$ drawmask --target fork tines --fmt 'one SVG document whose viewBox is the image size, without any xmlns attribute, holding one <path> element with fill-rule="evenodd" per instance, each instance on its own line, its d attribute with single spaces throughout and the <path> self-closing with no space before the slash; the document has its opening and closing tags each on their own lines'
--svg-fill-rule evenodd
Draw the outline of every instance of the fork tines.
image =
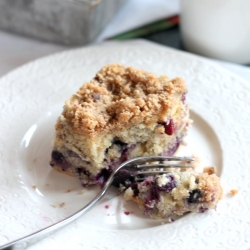
<svg viewBox="0 0 250 250">
<path fill-rule="evenodd" d="M 184 168 L 182 169 L 188 168 L 192 168 L 192 166 L 190 165 L 184 164 L 194 161 L 194 159 L 190 157 L 182 157 L 170 156 L 172 157 L 166 156 L 149 156 L 145 157 L 139 157 L 135 159 L 133 159 L 133 165 L 138 169 L 140 169 L 140 171 L 134 171 L 133 176 L 140 175 L 161 174 L 168 173 L 170 172 L 164 169 L 168 168 Z M 153 169 L 150 171 L 143 171 L 143 169 Z M 139 179 L 144 179 L 142 178 L 141 178 Z M 180 162 L 178 163 L 175 162 Z"/>
<path fill-rule="evenodd" d="M 148 162 L 161 162 L 161 163 L 165 161 L 171 161 L 185 162 L 190 163 L 188 162 L 194 161 L 194 158 L 190 157 L 186 157 L 170 156 L 143 156 L 145 157 L 140 157 L 130 160 L 130 164 L 129 162 L 126 164 L 127 166 L 131 164 L 131 165 L 135 166 L 136 165 L 142 165 Z"/>
</svg>

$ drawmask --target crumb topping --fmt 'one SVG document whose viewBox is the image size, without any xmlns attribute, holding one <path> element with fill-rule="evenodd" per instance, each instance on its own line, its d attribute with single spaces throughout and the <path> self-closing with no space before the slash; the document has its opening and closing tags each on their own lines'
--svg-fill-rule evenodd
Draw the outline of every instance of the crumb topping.
<svg viewBox="0 0 250 250">
<path fill-rule="evenodd" d="M 203 171 L 203 172 L 208 174 L 209 175 L 214 174 L 215 173 L 215 169 L 212 165 L 212 167 L 205 167 Z"/>
<path fill-rule="evenodd" d="M 210 174 L 204 173 L 198 177 L 199 188 L 201 188 L 204 192 L 204 200 L 207 202 L 212 201 L 214 198 L 214 193 L 210 191 L 212 190 L 216 190 L 216 194 L 219 200 L 221 200 L 222 199 L 223 191 L 219 181 L 219 177 L 218 177 L 214 174 Z"/>
<path fill-rule="evenodd" d="M 168 115 L 168 111 L 175 105 L 177 105 L 176 94 L 180 95 L 187 91 L 184 81 L 180 78 L 170 79 L 166 76 L 162 76 L 158 77 L 154 74 L 117 64 L 104 66 L 96 75 L 95 78 L 86 83 L 68 100 L 65 103 L 64 109 L 62 114 L 71 125 L 74 133 L 82 134 L 90 138 L 94 138 L 101 133 L 110 132 L 128 128 L 133 125 L 143 123 L 149 125 L 162 120 Z M 59 125 L 56 129 L 60 129 Z"/>
</svg>

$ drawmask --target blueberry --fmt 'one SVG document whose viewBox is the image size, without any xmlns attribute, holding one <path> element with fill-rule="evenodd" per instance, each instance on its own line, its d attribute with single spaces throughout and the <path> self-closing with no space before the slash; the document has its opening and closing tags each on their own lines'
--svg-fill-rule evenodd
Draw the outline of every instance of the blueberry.
<svg viewBox="0 0 250 250">
<path fill-rule="evenodd" d="M 89 171 L 88 171 L 84 168 L 78 168 L 80 167 L 76 168 L 76 172 L 79 176 L 83 174 L 87 176 L 90 176 L 91 175 Z"/>
<path fill-rule="evenodd" d="M 134 183 L 135 180 L 133 176 L 132 175 L 132 169 L 128 167 L 126 168 L 124 168 L 119 171 L 118 172 L 115 176 L 114 181 L 113 179 L 112 185 L 115 185 L 113 186 L 119 187 L 121 183 L 122 184 L 126 186 L 124 187 L 128 187 L 127 188 L 131 186 L 131 183 Z"/>
<path fill-rule="evenodd" d="M 105 155 L 106 153 L 107 155 L 108 151 L 112 145 L 117 145 L 120 149 L 118 150 L 122 153 L 125 149 L 126 150 L 127 143 L 123 142 L 120 140 L 116 138 L 115 138 L 111 146 L 107 148 L 106 149 L 104 152 Z"/>
<path fill-rule="evenodd" d="M 156 186 L 154 185 L 153 185 L 149 188 L 149 192 L 148 195 L 145 199 L 145 205 L 150 207 L 150 205 L 151 207 L 154 203 L 159 202 L 160 198 L 160 193 Z"/>
<path fill-rule="evenodd" d="M 131 188 L 133 191 L 135 197 L 138 196 L 139 192 L 138 185 L 138 183 L 133 183 L 131 186 Z"/>
<path fill-rule="evenodd" d="M 158 185 L 158 189 L 161 191 L 165 191 L 167 193 L 171 192 L 173 188 L 174 189 L 177 185 L 177 184 L 175 180 L 173 175 L 167 175 L 167 177 L 169 180 L 166 185 L 159 187 Z"/>
<path fill-rule="evenodd" d="M 189 195 L 188 202 L 191 203 L 198 203 L 201 197 L 202 199 L 203 195 L 201 191 L 202 190 L 196 189 L 191 192 L 190 193 L 190 197 Z"/>
<path fill-rule="evenodd" d="M 121 147 L 123 147 L 127 145 L 127 143 L 123 142 L 120 140 L 114 140 L 113 144 L 115 144 Z"/>
<path fill-rule="evenodd" d="M 108 169 L 102 169 L 100 173 L 96 175 L 94 179 L 95 181 L 95 182 L 101 186 L 102 188 L 111 174 L 112 172 L 112 170 L 110 168 Z"/>
<path fill-rule="evenodd" d="M 52 159 L 58 163 L 63 163 L 65 160 L 64 156 L 63 155 L 63 154 L 58 151 L 53 151 L 52 154 Z"/>
<path fill-rule="evenodd" d="M 60 151 L 53 150 L 52 153 L 52 161 L 51 159 L 50 164 L 53 168 L 55 166 L 62 167 L 60 168 L 64 171 L 70 167 L 70 165 L 65 158 L 62 153 L 58 152 Z"/>
</svg>

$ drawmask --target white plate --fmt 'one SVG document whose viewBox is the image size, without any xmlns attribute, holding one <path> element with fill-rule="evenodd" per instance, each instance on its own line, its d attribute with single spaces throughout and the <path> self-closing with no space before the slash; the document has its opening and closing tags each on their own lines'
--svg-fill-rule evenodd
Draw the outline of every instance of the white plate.
<svg viewBox="0 0 250 250">
<path fill-rule="evenodd" d="M 199 57 L 148 43 L 128 42 L 126 43 L 111 43 L 64 52 L 35 61 L 12 72 L 0 80 L 0 102 L 1 114 L 0 131 L 1 135 L 0 146 L 0 245 L 45 227 L 71 214 L 85 204 L 96 192 L 96 187 L 86 194 L 81 194 L 82 187 L 77 179 L 55 172 L 50 168 L 49 163 L 55 121 L 62 109 L 64 100 L 77 90 L 82 83 L 92 77 L 104 64 L 119 62 L 159 74 L 167 74 L 171 77 L 180 76 L 186 80 L 189 89 L 188 100 L 192 107 L 191 116 L 195 122 L 188 136 L 187 152 L 199 155 L 205 165 L 216 165 L 224 190 L 224 197 L 218 206 L 217 211 L 210 211 L 203 214 L 189 214 L 170 224 L 166 224 L 162 221 L 144 218 L 141 211 L 132 203 L 123 201 L 120 197 L 115 196 L 114 190 L 86 215 L 64 229 L 33 246 L 29 249 L 158 249 L 246 249 L 250 247 L 250 176 L 249 165 L 250 161 L 249 144 L 250 132 L 249 128 L 250 114 L 250 86 L 241 79 L 227 71 L 214 65 Z M 229 194 L 231 189 L 238 189 L 239 193 L 233 197 Z"/>
</svg>

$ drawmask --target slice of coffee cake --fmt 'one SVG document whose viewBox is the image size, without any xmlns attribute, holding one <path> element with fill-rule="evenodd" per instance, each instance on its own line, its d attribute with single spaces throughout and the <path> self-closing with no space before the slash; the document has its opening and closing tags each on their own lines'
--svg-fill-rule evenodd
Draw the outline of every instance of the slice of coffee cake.
<svg viewBox="0 0 250 250">
<path fill-rule="evenodd" d="M 169 79 L 166 75 L 158 77 L 154 74 L 117 64 L 105 66 L 96 74 L 95 78 L 84 84 L 65 104 L 62 114 L 58 119 L 56 125 L 56 136 L 54 142 L 54 148 L 52 152 L 51 166 L 59 170 L 78 176 L 84 186 L 97 183 L 102 185 L 114 169 L 123 162 L 131 158 L 150 155 L 172 155 L 178 147 L 190 124 L 188 107 L 185 100 L 187 90 L 184 81 L 180 78 Z"/>
</svg>

